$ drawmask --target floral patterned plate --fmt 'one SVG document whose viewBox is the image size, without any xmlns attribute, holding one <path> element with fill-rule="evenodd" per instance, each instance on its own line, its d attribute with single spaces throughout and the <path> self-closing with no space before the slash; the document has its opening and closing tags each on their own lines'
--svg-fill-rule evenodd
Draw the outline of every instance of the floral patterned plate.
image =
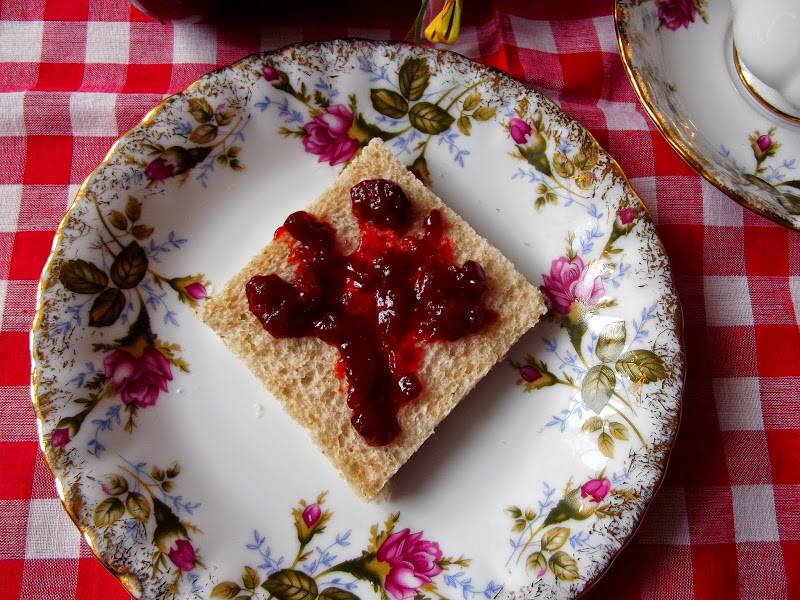
<svg viewBox="0 0 800 600">
<path fill-rule="evenodd" d="M 615 19 L 621 55 L 637 96 L 665 138 L 686 161 L 705 178 L 743 206 L 786 227 L 800 230 L 800 122 L 775 109 L 768 109 L 763 99 L 752 93 L 747 76 L 735 53 L 732 40 L 732 13 L 730 0 L 616 0 Z"/>
<path fill-rule="evenodd" d="M 332 40 L 253 56 L 206 76 L 156 108 L 118 142 L 84 184 L 63 222 L 42 278 L 33 333 L 33 394 L 43 448 L 67 510 L 101 560 L 136 597 L 324 600 L 492 597 L 517 590 L 525 597 L 572 598 L 597 580 L 633 533 L 662 478 L 678 422 L 684 371 L 680 312 L 666 256 L 645 210 L 621 172 L 587 132 L 542 96 L 508 77 L 457 55 L 400 44 Z M 191 310 L 265 244 L 288 213 L 309 204 L 373 136 L 381 136 L 403 161 L 546 292 L 552 307 L 549 317 L 523 338 L 393 479 L 391 500 L 363 505 L 301 430 Z"/>
</svg>

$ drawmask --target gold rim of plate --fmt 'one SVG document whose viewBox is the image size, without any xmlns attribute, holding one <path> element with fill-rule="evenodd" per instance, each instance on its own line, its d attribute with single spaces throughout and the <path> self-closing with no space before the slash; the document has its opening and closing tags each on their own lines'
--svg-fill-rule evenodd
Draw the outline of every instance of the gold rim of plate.
<svg viewBox="0 0 800 600">
<path fill-rule="evenodd" d="M 302 41 L 278 48 L 248 55 L 228 65 L 206 72 L 180 91 L 165 96 L 136 123 L 122 134 L 111 146 L 103 159 L 85 178 L 58 226 L 38 283 L 35 313 L 29 335 L 29 346 L 31 357 L 31 395 L 39 436 L 39 444 L 46 465 L 55 483 L 59 500 L 70 519 L 86 541 L 93 556 L 133 597 L 140 598 L 142 594 L 142 584 L 134 574 L 120 571 L 103 558 L 98 550 L 94 528 L 82 525 L 77 516 L 81 497 L 73 499 L 68 498 L 61 481 L 55 473 L 53 450 L 41 434 L 44 423 L 40 410 L 38 383 L 40 371 L 37 361 L 35 338 L 43 322 L 45 309 L 44 294 L 51 282 L 49 277 L 58 248 L 61 244 L 64 230 L 78 204 L 84 196 L 93 178 L 111 160 L 120 144 L 136 129 L 149 126 L 172 100 L 186 95 L 196 88 L 203 79 L 214 73 L 234 68 L 256 56 L 279 54 L 291 49 L 317 46 L 326 42 Z M 584 595 L 602 579 L 640 529 L 656 495 L 663 484 L 675 444 L 682 417 L 686 372 L 684 367 L 680 383 L 680 392 L 677 399 L 677 416 L 675 430 L 668 448 L 662 460 L 660 476 L 653 486 L 651 498 L 645 505 L 632 531 L 606 564 L 585 586 L 579 595 Z M 607 156 L 615 174 L 619 178 L 651 222 L 652 214 L 636 192 L 618 162 L 605 151 L 589 130 L 584 128 L 585 133 L 599 151 Z M 677 360 L 685 366 L 684 322 L 681 304 L 675 294 L 674 329 L 679 345 Z M 451 54 L 471 62 L 480 68 L 500 75 L 514 82 L 520 82 L 509 74 L 494 67 L 480 63 L 454 52 L 437 48 L 425 48 L 432 53 Z M 416 46 L 408 42 L 367 40 L 353 37 L 336 40 L 348 42 L 367 42 L 379 45 Z M 665 256 L 669 256 L 656 233 L 655 239 Z M 615 20 L 618 6 L 615 4 Z"/>
</svg>

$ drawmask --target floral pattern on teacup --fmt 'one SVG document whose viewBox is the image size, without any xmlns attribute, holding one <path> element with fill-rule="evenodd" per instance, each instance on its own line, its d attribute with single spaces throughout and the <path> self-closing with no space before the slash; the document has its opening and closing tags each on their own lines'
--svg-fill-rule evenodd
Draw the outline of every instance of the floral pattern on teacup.
<svg viewBox="0 0 800 600">
<path fill-rule="evenodd" d="M 703 21 L 707 21 L 708 17 L 705 10 L 705 5 L 708 0 L 655 0 L 658 11 L 658 16 L 661 26 L 673 31 L 683 28 L 688 28 L 690 24 L 694 23 L 697 16 L 699 15 Z"/>
</svg>

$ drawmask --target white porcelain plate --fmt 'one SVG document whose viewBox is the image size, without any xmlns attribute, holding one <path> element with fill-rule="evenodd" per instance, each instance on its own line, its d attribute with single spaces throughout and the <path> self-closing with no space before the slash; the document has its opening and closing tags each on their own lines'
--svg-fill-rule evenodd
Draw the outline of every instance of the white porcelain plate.
<svg viewBox="0 0 800 600">
<path fill-rule="evenodd" d="M 732 39 L 732 13 L 730 0 L 616 0 L 615 18 L 621 55 L 639 99 L 666 139 L 693 168 L 736 201 L 751 210 L 786 227 L 800 230 L 800 120 L 786 117 L 762 104 L 743 82 L 749 80 L 743 66 L 735 58 Z"/>
<path fill-rule="evenodd" d="M 33 334 L 33 392 L 42 444 L 66 508 L 102 561 L 136 597 L 313 599 L 483 597 L 519 590 L 540 598 L 571 598 L 596 580 L 632 535 L 663 475 L 679 417 L 684 370 L 680 314 L 668 262 L 647 214 L 617 166 L 584 130 L 541 96 L 505 75 L 458 56 L 400 44 L 334 40 L 253 56 L 209 75 L 164 102 L 121 139 L 84 184 L 60 229 L 42 279 Z M 543 286 L 552 305 L 551 316 L 520 341 L 392 481 L 391 500 L 363 504 L 304 433 L 191 310 L 268 242 L 284 217 L 315 199 L 370 137 L 380 135 L 441 197 L 510 258 L 531 281 Z"/>
</svg>

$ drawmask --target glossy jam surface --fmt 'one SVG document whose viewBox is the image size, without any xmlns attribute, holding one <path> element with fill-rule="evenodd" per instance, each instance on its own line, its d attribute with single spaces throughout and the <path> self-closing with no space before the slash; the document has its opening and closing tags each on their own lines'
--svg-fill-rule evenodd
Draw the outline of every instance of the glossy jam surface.
<svg viewBox="0 0 800 600">
<path fill-rule="evenodd" d="M 292 237 L 290 263 L 295 265 L 294 281 L 289 282 L 274 274 L 254 276 L 245 286 L 250 309 L 269 333 L 278 338 L 312 336 L 338 348 L 340 357 L 334 372 L 344 375 L 348 383 L 347 402 L 352 412 L 351 423 L 370 445 L 388 445 L 400 432 L 397 409 L 420 395 L 424 386 L 417 374 L 425 343 L 454 340 L 478 332 L 497 318 L 497 314 L 482 303 L 487 281 L 482 267 L 472 260 L 456 266 L 441 212 L 433 209 L 424 219 L 420 235 L 402 235 L 411 226 L 412 212 L 408 198 L 397 184 L 383 179 L 362 181 L 351 189 L 352 207 L 362 233 L 357 248 L 347 256 L 338 249 L 336 232 L 330 224 L 302 211 L 291 214 L 276 234 L 276 238 Z"/>
</svg>

